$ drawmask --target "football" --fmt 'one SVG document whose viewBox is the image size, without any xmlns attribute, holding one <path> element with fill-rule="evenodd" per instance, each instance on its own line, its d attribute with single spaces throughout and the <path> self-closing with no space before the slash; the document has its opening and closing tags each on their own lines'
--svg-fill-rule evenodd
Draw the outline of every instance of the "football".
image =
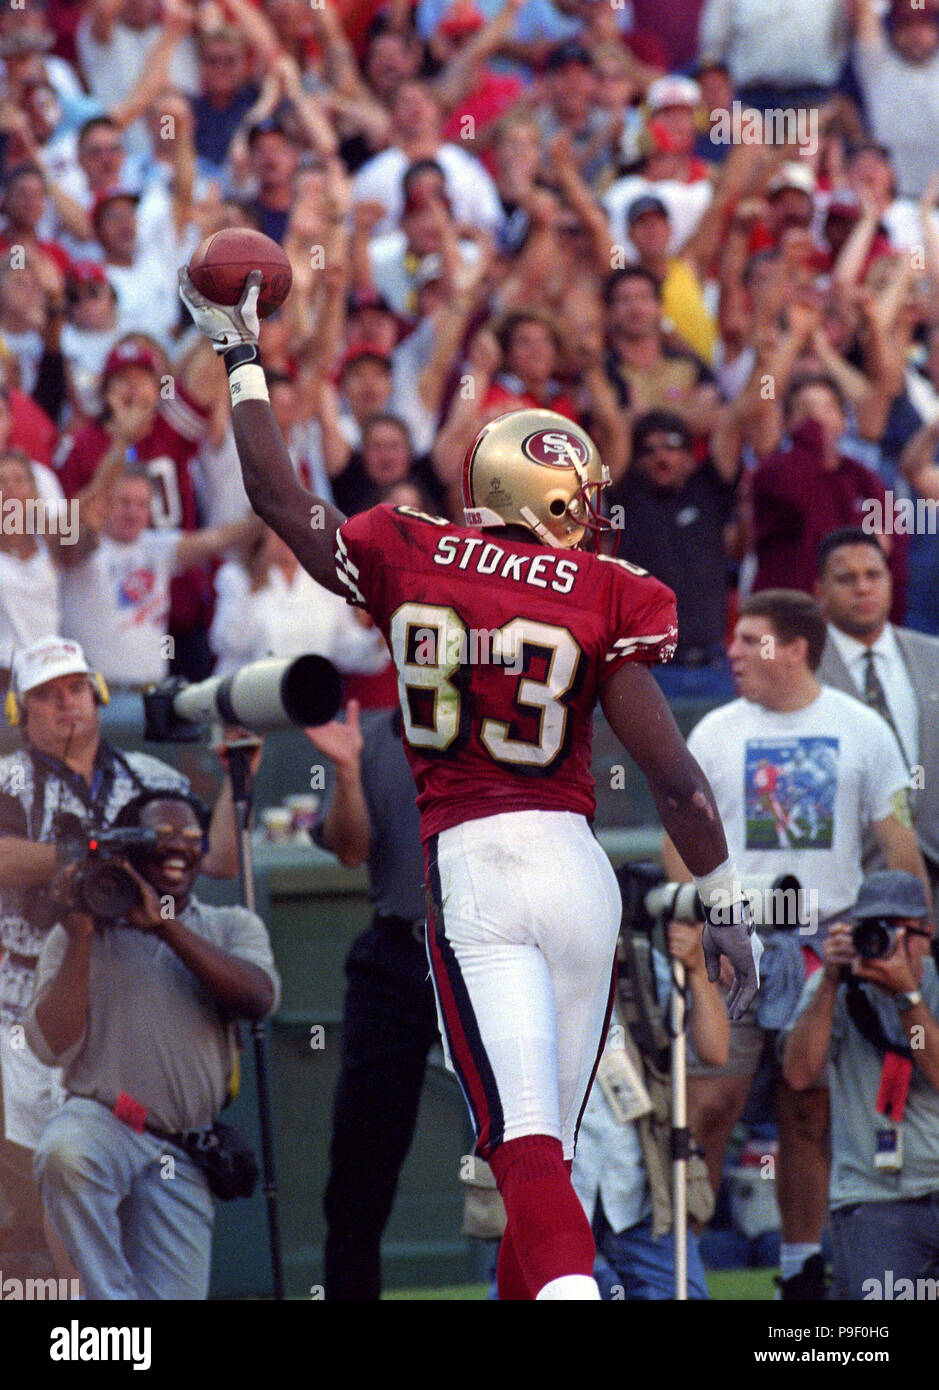
<svg viewBox="0 0 939 1390">
<path fill-rule="evenodd" d="M 238 302 L 244 289 L 246 278 L 253 269 L 261 270 L 263 277 L 258 302 L 258 313 L 261 318 L 269 316 L 284 302 L 291 287 L 292 271 L 286 254 L 276 242 L 258 231 L 242 228 L 230 228 L 217 232 L 205 240 L 193 255 L 188 267 L 190 277 L 197 290 L 213 302 L 229 306 Z"/>
</svg>

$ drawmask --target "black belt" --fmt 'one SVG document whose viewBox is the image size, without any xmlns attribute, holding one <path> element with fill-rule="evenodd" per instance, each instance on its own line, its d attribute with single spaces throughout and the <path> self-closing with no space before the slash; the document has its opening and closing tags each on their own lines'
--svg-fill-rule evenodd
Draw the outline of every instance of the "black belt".
<svg viewBox="0 0 939 1390">
<path fill-rule="evenodd" d="M 411 934 L 417 942 L 424 943 L 425 920 L 423 916 L 411 919 L 397 916 L 375 913 L 372 925 L 379 928 Z"/>
<path fill-rule="evenodd" d="M 184 1133 L 171 1133 L 146 1121 L 143 1126 L 144 1131 L 164 1141 L 173 1143 L 185 1150 L 185 1146 L 180 1141 L 199 1134 L 204 1134 L 206 1130 L 195 1130 Z M 96 1096 L 84 1094 L 77 1092 L 69 1092 L 69 1098 L 85 1099 L 90 1100 L 108 1110 L 111 1115 L 118 1119 L 114 1114 L 114 1106 Z M 132 1124 L 127 1127 L 136 1130 Z M 128 1123 L 121 1119 L 120 1123 Z"/>
<path fill-rule="evenodd" d="M 172 1133 L 163 1130 L 147 1122 L 144 1127 L 145 1131 L 158 1138 L 179 1148 L 184 1152 L 188 1152 L 187 1143 L 194 1140 L 199 1136 L 203 1136 L 213 1128 L 209 1125 L 206 1129 Z"/>
</svg>

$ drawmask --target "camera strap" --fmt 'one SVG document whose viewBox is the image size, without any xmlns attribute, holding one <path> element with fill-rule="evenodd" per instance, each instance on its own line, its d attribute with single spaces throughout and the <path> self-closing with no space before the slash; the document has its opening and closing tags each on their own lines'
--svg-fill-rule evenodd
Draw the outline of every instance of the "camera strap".
<svg viewBox="0 0 939 1390">
<path fill-rule="evenodd" d="M 889 1117 L 894 1124 L 901 1124 L 913 1074 L 913 1060 L 901 1056 L 891 1050 L 884 1059 L 875 1107 L 879 1114 Z"/>
<path fill-rule="evenodd" d="M 47 781 L 51 778 L 66 785 L 86 809 L 96 823 L 103 821 L 115 780 L 115 765 L 119 765 L 127 775 L 137 793 L 145 791 L 146 786 L 122 753 L 103 740 L 96 755 L 93 781 L 90 788 L 82 776 L 60 761 L 30 745 L 27 750 L 33 766 L 34 788 L 32 807 L 28 818 L 29 838 L 38 839 L 38 830 L 42 822 Z"/>
<path fill-rule="evenodd" d="M 845 1001 L 849 1017 L 863 1037 L 877 1049 L 882 1058 L 882 1068 L 875 1108 L 878 1113 L 889 1117 L 894 1124 L 901 1124 L 913 1074 L 913 1054 L 909 1045 L 890 1042 L 870 1001 L 855 979 L 846 986 Z"/>
<path fill-rule="evenodd" d="M 28 750 L 33 769 L 33 796 L 31 806 L 27 816 L 27 838 L 34 841 L 39 839 L 42 825 L 45 805 L 46 774 L 35 755 L 35 750 Z"/>
<path fill-rule="evenodd" d="M 845 999 L 847 1010 L 851 1020 L 867 1041 L 879 1051 L 882 1057 L 891 1053 L 912 1062 L 912 1051 L 907 1044 L 892 1042 L 887 1036 L 873 1006 L 857 980 L 853 979 L 847 984 Z"/>
</svg>

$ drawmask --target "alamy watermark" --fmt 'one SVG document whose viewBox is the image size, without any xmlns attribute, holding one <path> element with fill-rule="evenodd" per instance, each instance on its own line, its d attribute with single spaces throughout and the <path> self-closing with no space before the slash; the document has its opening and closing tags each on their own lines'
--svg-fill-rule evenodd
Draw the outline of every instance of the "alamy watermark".
<svg viewBox="0 0 939 1390">
<path fill-rule="evenodd" d="M 819 895 L 817 890 L 800 886 L 786 886 L 780 885 L 762 888 L 744 887 L 754 923 L 758 927 L 773 927 L 784 930 L 798 929 L 799 936 L 817 934 L 819 922 Z M 731 925 L 739 919 L 739 900 L 728 891 L 718 889 L 713 893 L 709 910 L 709 919 L 716 925 Z"/>
<path fill-rule="evenodd" d="M 758 145 L 797 146 L 801 155 L 812 157 L 819 150 L 819 110 L 814 107 L 771 108 L 762 111 L 747 106 L 739 100 L 733 100 L 730 110 L 715 110 L 710 113 L 710 139 L 712 143 L 752 146 Z"/>
<path fill-rule="evenodd" d="M 446 667 L 487 665 L 502 666 L 509 674 L 521 674 L 524 670 L 524 643 L 498 629 L 467 629 L 461 624 L 452 626 L 416 628 L 413 635 L 414 645 L 413 664 Z"/>
<path fill-rule="evenodd" d="M 34 1277 L 23 1279 L 15 1277 L 4 1277 L 0 1270 L 0 1301 L 57 1301 L 78 1300 L 80 1296 L 80 1282 L 77 1277 L 65 1278 L 44 1278 Z"/>
<path fill-rule="evenodd" d="M 920 1277 L 913 1279 L 909 1277 L 895 1277 L 894 1272 L 889 1269 L 884 1271 L 884 1279 L 870 1278 L 862 1282 L 862 1299 L 866 1301 L 939 1301 L 939 1279 Z"/>
<path fill-rule="evenodd" d="M 919 497 L 914 499 L 895 495 L 892 490 L 886 490 L 884 500 L 873 498 L 865 499 L 861 508 L 862 514 L 861 529 L 866 533 L 876 535 L 935 535 L 937 531 L 937 514 L 939 499 Z"/>
<path fill-rule="evenodd" d="M 77 498 L 49 500 L 34 498 L 5 497 L 0 492 L 0 534 L 5 535 L 59 536 L 63 545 L 74 545 L 79 539 L 79 503 Z"/>
<path fill-rule="evenodd" d="M 109 1327 L 82 1326 L 78 1319 L 72 1319 L 68 1326 L 58 1326 L 51 1329 L 49 1356 L 52 1361 L 85 1362 L 115 1361 L 132 1363 L 132 1370 L 149 1370 L 151 1365 L 152 1331 L 150 1327 L 113 1326 Z"/>
</svg>

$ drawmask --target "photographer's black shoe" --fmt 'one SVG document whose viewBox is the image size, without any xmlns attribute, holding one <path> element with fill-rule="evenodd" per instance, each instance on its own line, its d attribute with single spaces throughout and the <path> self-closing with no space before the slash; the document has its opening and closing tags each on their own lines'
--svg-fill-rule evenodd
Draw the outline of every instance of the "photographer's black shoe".
<svg viewBox="0 0 939 1390">
<path fill-rule="evenodd" d="M 819 1252 L 810 1256 L 798 1273 L 786 1279 L 777 1276 L 774 1281 L 779 1289 L 778 1297 L 783 1301 L 825 1301 L 828 1297 L 829 1277 L 825 1268 L 824 1256 Z"/>
</svg>

